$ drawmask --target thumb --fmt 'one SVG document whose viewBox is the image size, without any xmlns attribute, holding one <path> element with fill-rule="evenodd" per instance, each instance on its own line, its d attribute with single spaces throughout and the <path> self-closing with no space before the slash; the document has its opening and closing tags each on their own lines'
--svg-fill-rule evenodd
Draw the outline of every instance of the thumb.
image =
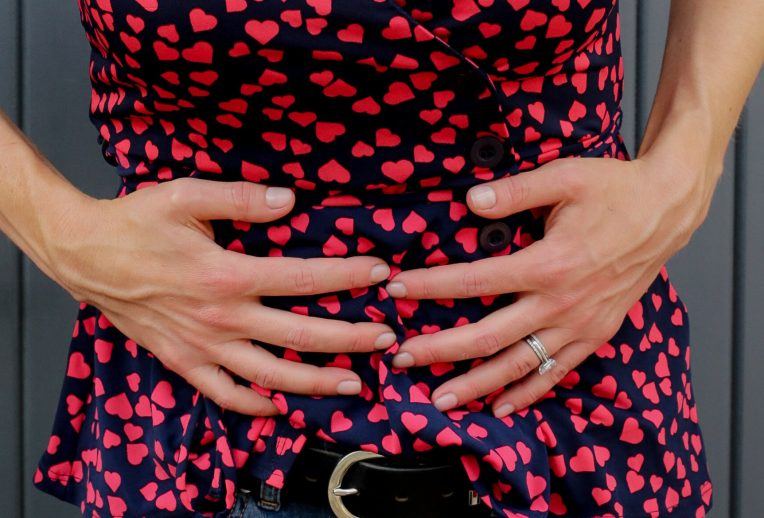
<svg viewBox="0 0 764 518">
<path fill-rule="evenodd" d="M 528 209 L 556 204 L 568 196 L 567 186 L 570 182 L 563 181 L 574 172 L 570 168 L 575 166 L 569 161 L 555 160 L 537 168 L 472 187 L 467 193 L 467 202 L 470 210 L 483 217 L 490 218 L 499 218 Z"/>
<path fill-rule="evenodd" d="M 273 221 L 292 210 L 295 198 L 294 194 L 289 188 L 266 186 L 247 181 L 218 181 L 193 178 L 180 178 L 166 184 L 171 191 L 169 201 L 174 210 L 184 216 L 192 216 L 200 220 L 228 219 L 255 222 Z"/>
</svg>

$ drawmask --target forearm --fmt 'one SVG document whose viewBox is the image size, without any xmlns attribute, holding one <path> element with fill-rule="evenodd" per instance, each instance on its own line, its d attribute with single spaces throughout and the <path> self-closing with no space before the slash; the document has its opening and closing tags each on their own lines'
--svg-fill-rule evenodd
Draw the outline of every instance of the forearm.
<svg viewBox="0 0 764 518">
<path fill-rule="evenodd" d="M 47 275 L 57 281 L 53 266 L 52 245 L 56 239 L 65 240 L 66 226 L 76 222 L 85 203 L 93 199 L 77 189 L 41 154 L 30 140 L 0 110 L 0 230 L 5 234 Z"/>
<path fill-rule="evenodd" d="M 709 198 L 722 171 L 723 159 L 743 107 L 764 60 L 764 32 L 760 29 L 764 21 L 764 3 L 760 0 L 672 0 L 666 45 L 658 88 L 637 158 L 652 155 L 671 157 L 687 167 L 679 167 L 673 175 L 666 171 L 666 179 L 674 185 L 682 186 L 698 180 L 685 177 L 694 174 L 704 175 L 703 181 Z"/>
</svg>

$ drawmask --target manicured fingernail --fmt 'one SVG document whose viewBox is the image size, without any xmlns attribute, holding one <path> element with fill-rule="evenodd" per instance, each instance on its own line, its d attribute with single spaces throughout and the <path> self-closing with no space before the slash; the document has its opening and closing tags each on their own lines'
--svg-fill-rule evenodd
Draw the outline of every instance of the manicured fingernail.
<svg viewBox="0 0 764 518">
<path fill-rule="evenodd" d="M 386 264 L 377 264 L 371 269 L 370 276 L 370 281 L 373 283 L 377 283 L 383 280 L 387 279 L 390 273 L 390 267 Z"/>
<path fill-rule="evenodd" d="M 439 411 L 443 411 L 448 410 L 456 406 L 458 402 L 456 395 L 452 393 L 447 393 L 434 401 L 434 405 Z"/>
<path fill-rule="evenodd" d="M 404 284 L 400 282 L 391 282 L 386 285 L 385 288 L 389 295 L 395 298 L 402 298 L 406 296 L 407 292 L 406 288 Z"/>
<path fill-rule="evenodd" d="M 410 353 L 402 352 L 395 355 L 392 362 L 394 367 L 401 368 L 406 368 L 410 367 L 414 365 L 415 361 L 413 357 Z"/>
<path fill-rule="evenodd" d="M 385 332 L 380 334 L 376 340 L 374 344 L 376 349 L 386 349 L 394 343 L 396 339 L 396 335 L 392 332 Z"/>
<path fill-rule="evenodd" d="M 496 195 L 494 190 L 488 186 L 482 185 L 470 189 L 469 193 L 473 206 L 478 209 L 485 210 L 489 209 L 495 206 L 496 202 Z"/>
<path fill-rule="evenodd" d="M 358 381 L 350 380 L 346 380 L 339 383 L 337 387 L 337 392 L 342 395 L 355 395 L 361 392 L 361 383 Z"/>
<path fill-rule="evenodd" d="M 494 415 L 499 418 L 505 417 L 506 416 L 513 412 L 515 408 L 512 404 L 507 403 L 500 406 L 495 410 Z"/>
<path fill-rule="evenodd" d="M 281 187 L 270 187 L 266 189 L 265 198 L 266 204 L 269 208 L 276 209 L 281 208 L 289 204 L 292 199 L 293 195 L 292 191 L 290 189 Z"/>
</svg>

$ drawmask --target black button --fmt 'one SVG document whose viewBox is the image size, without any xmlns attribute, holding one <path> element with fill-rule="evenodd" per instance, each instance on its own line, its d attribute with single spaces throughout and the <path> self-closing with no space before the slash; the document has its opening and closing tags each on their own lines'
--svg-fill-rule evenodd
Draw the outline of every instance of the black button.
<svg viewBox="0 0 764 518">
<path fill-rule="evenodd" d="M 483 167 L 492 167 L 498 164 L 504 156 L 504 149 L 502 143 L 498 138 L 491 136 L 484 136 L 477 139 L 472 146 L 470 155 L 474 164 Z"/>
<path fill-rule="evenodd" d="M 479 237 L 479 243 L 482 249 L 486 252 L 492 253 L 504 250 L 510 245 L 512 238 L 510 227 L 504 222 L 497 221 L 487 225 L 480 230 Z"/>
</svg>

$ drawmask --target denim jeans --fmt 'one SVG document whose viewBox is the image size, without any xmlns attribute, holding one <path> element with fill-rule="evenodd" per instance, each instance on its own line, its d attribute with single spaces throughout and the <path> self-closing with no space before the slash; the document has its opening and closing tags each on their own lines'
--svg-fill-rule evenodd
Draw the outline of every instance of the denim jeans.
<svg viewBox="0 0 764 518">
<path fill-rule="evenodd" d="M 282 502 L 279 511 L 270 510 L 259 506 L 256 502 L 261 498 L 257 491 L 247 491 L 237 490 L 235 503 L 228 517 L 231 518 L 336 518 L 328 505 L 321 507 L 305 503 L 290 501 Z"/>
<path fill-rule="evenodd" d="M 279 491 L 267 486 L 262 486 L 259 492 L 255 490 L 248 491 L 239 489 L 236 492 L 236 499 L 228 518 L 336 518 L 328 504 L 325 506 L 321 506 L 288 500 L 281 502 Z M 475 512 L 480 516 L 487 516 L 491 518 L 499 518 L 497 514 L 485 508 Z M 280 502 L 279 511 L 267 509 L 269 503 Z M 268 501 L 261 506 L 257 502 L 264 500 Z"/>
</svg>

